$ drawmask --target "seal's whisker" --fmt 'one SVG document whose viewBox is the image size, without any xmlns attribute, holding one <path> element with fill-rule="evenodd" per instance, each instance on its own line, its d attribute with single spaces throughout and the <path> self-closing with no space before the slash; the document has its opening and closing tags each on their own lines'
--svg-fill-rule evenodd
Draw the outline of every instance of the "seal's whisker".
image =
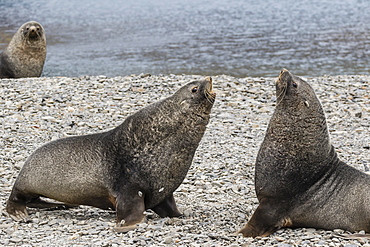
<svg viewBox="0 0 370 247">
<path fill-rule="evenodd" d="M 215 95 L 210 93 L 207 89 L 205 92 L 205 94 L 206 98 L 209 103 L 213 104 L 215 100 Z"/>
<path fill-rule="evenodd" d="M 286 88 L 287 90 L 287 85 L 285 85 L 283 89 L 279 95 L 278 94 L 278 98 L 284 94 L 285 94 Z"/>
<path fill-rule="evenodd" d="M 277 96 L 277 102 L 276 106 L 277 106 L 281 103 L 284 98 L 285 94 L 286 96 L 287 89 L 287 85 L 284 85 L 286 86 L 282 89 L 281 93 Z M 278 99 L 281 98 L 280 100 Z"/>
<path fill-rule="evenodd" d="M 213 103 L 215 99 L 215 95 L 210 93 L 207 94 L 207 99 L 211 100 Z"/>
</svg>

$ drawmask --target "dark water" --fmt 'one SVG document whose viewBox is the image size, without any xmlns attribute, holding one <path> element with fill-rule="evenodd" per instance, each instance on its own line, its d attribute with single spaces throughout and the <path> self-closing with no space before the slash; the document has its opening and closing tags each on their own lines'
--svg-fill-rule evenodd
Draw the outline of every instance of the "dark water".
<svg viewBox="0 0 370 247">
<path fill-rule="evenodd" d="M 75 0 L 46 0 L 8 1 L 0 0 L 0 49 L 4 48 L 10 38 L 20 25 L 29 20 L 39 21 L 46 29 L 48 53 L 44 71 L 45 76 L 105 75 L 110 76 L 146 73 L 157 74 L 198 74 L 207 75 L 226 74 L 239 77 L 250 76 L 276 76 L 281 68 L 285 67 L 300 75 L 309 76 L 348 74 L 370 74 L 370 2 L 363 0 L 284 0 L 280 1 L 222 0 L 129 0 L 122 1 Z"/>
</svg>

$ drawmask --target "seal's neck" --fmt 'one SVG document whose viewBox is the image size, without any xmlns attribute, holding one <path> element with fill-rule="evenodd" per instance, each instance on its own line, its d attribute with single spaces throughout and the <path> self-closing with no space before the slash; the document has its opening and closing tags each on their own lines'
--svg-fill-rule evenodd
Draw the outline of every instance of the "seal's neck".
<svg viewBox="0 0 370 247">
<path fill-rule="evenodd" d="M 326 119 L 320 103 L 314 104 L 309 107 L 296 105 L 294 111 L 283 105 L 277 107 L 271 119 L 265 138 L 279 147 L 279 152 L 289 154 L 298 153 L 302 154 L 307 153 L 307 159 L 315 159 L 315 157 L 321 157 L 329 155 L 331 148 L 330 140 L 326 122 Z M 299 110 L 300 106 L 303 110 Z"/>
</svg>

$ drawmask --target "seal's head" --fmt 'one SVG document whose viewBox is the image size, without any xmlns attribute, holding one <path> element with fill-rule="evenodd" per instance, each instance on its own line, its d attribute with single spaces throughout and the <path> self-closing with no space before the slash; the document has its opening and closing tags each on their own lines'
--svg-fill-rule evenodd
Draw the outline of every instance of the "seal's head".
<svg viewBox="0 0 370 247">
<path fill-rule="evenodd" d="M 276 107 L 278 108 L 280 107 L 288 109 L 291 114 L 302 114 L 302 111 L 310 111 L 309 109 L 313 107 L 316 108 L 318 107 L 321 108 L 321 106 L 312 87 L 303 79 L 292 74 L 286 69 L 283 69 L 280 73 L 278 78 L 276 82 L 276 91 L 277 103 Z"/>
<path fill-rule="evenodd" d="M 181 88 L 174 94 L 174 98 L 178 100 L 181 111 L 185 113 L 189 110 L 200 117 L 204 117 L 210 114 L 211 109 L 214 103 L 216 95 L 213 91 L 212 78 L 208 77 L 203 80 L 191 82 Z"/>
<path fill-rule="evenodd" d="M 24 24 L 20 27 L 19 32 L 21 35 L 22 40 L 23 40 L 31 44 L 34 42 L 43 41 L 44 43 L 45 39 L 44 29 L 41 24 L 35 21 L 31 21 Z"/>
<path fill-rule="evenodd" d="M 307 82 L 299 77 L 292 74 L 284 68 L 280 73 L 276 83 L 276 94 L 277 100 L 275 112 L 270 122 L 270 128 L 267 133 L 266 137 L 270 142 L 280 146 L 279 152 L 283 153 L 287 156 L 292 157 L 291 160 L 304 158 L 309 163 L 313 163 L 325 156 L 331 151 L 331 145 L 329 139 L 329 134 L 327 128 L 325 115 L 322 106 L 313 89 Z M 305 153 L 310 153 L 305 157 L 300 157 Z M 302 155 L 297 155 L 299 153 Z"/>
</svg>

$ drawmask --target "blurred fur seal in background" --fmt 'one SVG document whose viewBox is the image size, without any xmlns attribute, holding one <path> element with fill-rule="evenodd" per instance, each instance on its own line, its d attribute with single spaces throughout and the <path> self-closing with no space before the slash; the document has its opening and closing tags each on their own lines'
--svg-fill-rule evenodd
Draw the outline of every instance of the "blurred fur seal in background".
<svg viewBox="0 0 370 247">
<path fill-rule="evenodd" d="M 31 21 L 22 25 L 13 37 L 8 45 L 0 55 L 0 78 L 11 78 L 34 77 L 39 77 L 42 73 L 46 55 L 46 41 L 44 29 L 39 22 Z"/>
<path fill-rule="evenodd" d="M 212 81 L 209 77 L 204 80 L 190 82 L 182 87 L 170 97 L 148 106 L 126 118 L 122 124 L 112 130 L 101 133 L 81 136 L 69 137 L 50 142 L 39 148 L 29 157 L 17 178 L 6 206 L 6 211 L 16 221 L 28 221 L 28 215 L 26 207 L 49 208 L 61 206 L 88 205 L 104 209 L 116 209 L 116 231 L 123 232 L 136 228 L 136 223 L 143 221 L 145 209 L 151 209 L 162 217 L 173 217 L 181 215 L 174 200 L 173 193 L 183 181 L 191 165 L 194 154 L 205 132 L 216 95 L 212 90 Z M 44 201 L 40 197 L 51 198 L 64 203 L 51 203 Z"/>
<path fill-rule="evenodd" d="M 323 109 L 311 86 L 305 81 L 293 75 L 288 70 L 282 70 L 276 83 L 276 90 L 277 102 L 275 111 L 270 121 L 265 137 L 258 154 L 255 167 L 255 189 L 260 204 L 245 227 L 238 232 L 246 237 L 267 236 L 282 227 L 311 227 L 331 230 L 339 228 L 349 231 L 370 231 L 370 176 L 340 161 L 334 149 L 329 140 L 329 135 Z"/>
</svg>

